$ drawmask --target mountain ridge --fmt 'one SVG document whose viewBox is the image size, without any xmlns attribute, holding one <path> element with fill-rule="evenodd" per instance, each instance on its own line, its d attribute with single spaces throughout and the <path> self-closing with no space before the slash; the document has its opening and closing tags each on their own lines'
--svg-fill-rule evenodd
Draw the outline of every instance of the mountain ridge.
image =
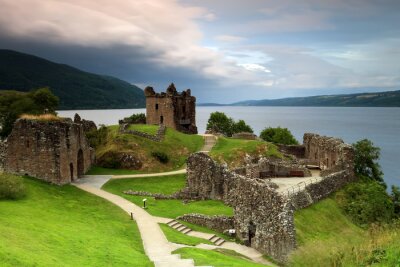
<svg viewBox="0 0 400 267">
<path fill-rule="evenodd" d="M 378 92 L 366 93 L 345 94 L 331 95 L 322 95 L 303 97 L 295 97 L 276 99 L 246 100 L 229 104 L 207 103 L 199 103 L 198 106 L 293 106 L 338 107 L 400 107 L 400 90 L 393 91 Z"/>
<path fill-rule="evenodd" d="M 84 71 L 66 64 L 56 63 L 40 57 L 11 50 L 0 49 L 0 92 L 6 90 L 13 90 L 27 92 L 42 87 L 49 87 L 52 92 L 60 98 L 60 102 L 59 109 L 99 109 L 122 108 L 141 108 L 145 107 L 145 98 L 143 90 L 138 87 L 127 82 L 111 76 L 96 74 Z"/>
</svg>

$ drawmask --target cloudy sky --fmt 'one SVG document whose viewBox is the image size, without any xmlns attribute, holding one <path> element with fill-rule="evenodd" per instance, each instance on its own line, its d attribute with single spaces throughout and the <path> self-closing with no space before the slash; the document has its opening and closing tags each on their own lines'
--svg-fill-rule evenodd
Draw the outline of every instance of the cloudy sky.
<svg viewBox="0 0 400 267">
<path fill-rule="evenodd" d="M 200 102 L 216 102 L 225 103 L 249 99 L 256 99 L 400 89 L 400 0 L 310 0 L 306 1 L 290 0 L 225 0 L 38 0 L 0 0 L 0 47 L 29 53 L 95 73 L 112 75 L 142 87 L 153 85 L 157 91 L 164 90 L 170 82 L 174 81 L 179 90 L 191 88 Z"/>
</svg>

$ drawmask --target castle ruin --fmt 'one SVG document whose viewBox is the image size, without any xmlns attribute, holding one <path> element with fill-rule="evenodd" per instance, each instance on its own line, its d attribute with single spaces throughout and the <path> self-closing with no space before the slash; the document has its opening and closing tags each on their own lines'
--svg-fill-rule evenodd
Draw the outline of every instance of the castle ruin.
<svg viewBox="0 0 400 267">
<path fill-rule="evenodd" d="M 59 185 L 67 184 L 84 175 L 89 169 L 94 159 L 94 150 L 90 147 L 86 138 L 83 124 L 75 123 L 68 119 L 64 119 L 48 121 L 29 119 L 19 119 L 15 123 L 12 131 L 3 145 L 4 149 L 4 171 L 20 175 L 27 175 Z"/>
<path fill-rule="evenodd" d="M 191 89 L 178 93 L 173 83 L 170 84 L 165 93 L 156 93 L 152 87 L 146 87 L 144 91 L 146 98 L 146 124 L 162 124 L 184 133 L 197 134 L 196 119 L 196 98 L 191 95 Z"/>
<path fill-rule="evenodd" d="M 260 174 L 256 173 L 254 177 L 239 174 L 230 170 L 225 165 L 220 165 L 204 153 L 196 153 L 191 155 L 187 162 L 187 176 L 186 187 L 178 194 L 194 199 L 209 199 L 220 200 L 234 209 L 233 227 L 236 231 L 236 236 L 246 244 L 270 256 L 280 262 L 286 262 L 288 255 L 297 247 L 294 220 L 294 211 L 307 207 L 321 200 L 355 179 L 354 172 L 354 152 L 351 145 L 345 144 L 342 140 L 313 134 L 304 134 L 304 145 L 288 148 L 300 156 L 304 164 L 313 163 L 322 169 L 321 176 L 312 183 L 304 183 L 292 191 L 280 190 L 277 184 L 265 179 L 260 179 Z M 271 166 L 262 162 L 258 171 L 264 172 L 263 167 L 270 171 Z M 208 217 L 195 219 L 205 225 L 214 223 L 207 223 Z"/>
</svg>

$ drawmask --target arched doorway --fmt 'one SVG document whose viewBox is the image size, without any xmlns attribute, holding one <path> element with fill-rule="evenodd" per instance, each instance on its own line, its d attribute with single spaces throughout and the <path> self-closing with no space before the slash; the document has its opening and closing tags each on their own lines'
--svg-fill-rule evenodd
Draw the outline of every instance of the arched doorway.
<svg viewBox="0 0 400 267">
<path fill-rule="evenodd" d="M 82 149 L 81 148 L 78 152 L 77 161 L 77 171 L 78 177 L 82 177 L 84 174 L 84 158 Z"/>
<path fill-rule="evenodd" d="M 74 172 L 73 165 L 71 162 L 69 165 L 70 171 L 70 176 L 72 182 L 74 179 Z"/>
</svg>

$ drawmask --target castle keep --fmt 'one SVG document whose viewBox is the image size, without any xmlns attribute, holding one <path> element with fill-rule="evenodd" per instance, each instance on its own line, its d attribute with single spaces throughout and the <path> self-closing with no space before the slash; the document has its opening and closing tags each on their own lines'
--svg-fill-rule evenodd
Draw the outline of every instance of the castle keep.
<svg viewBox="0 0 400 267">
<path fill-rule="evenodd" d="M 70 183 L 88 171 L 94 159 L 94 151 L 89 145 L 84 132 L 83 124 L 75 123 L 67 119 L 47 121 L 24 119 L 19 119 L 15 124 L 11 133 L 7 139 L 5 152 L 4 171 L 22 175 L 29 175 L 59 185 Z"/>
<path fill-rule="evenodd" d="M 197 131 L 195 115 L 196 98 L 191 95 L 191 89 L 178 93 L 173 83 L 167 88 L 166 93 L 156 93 L 152 87 L 146 87 L 144 91 L 146 98 L 146 124 L 162 124 L 184 133 L 197 134 Z"/>
</svg>

